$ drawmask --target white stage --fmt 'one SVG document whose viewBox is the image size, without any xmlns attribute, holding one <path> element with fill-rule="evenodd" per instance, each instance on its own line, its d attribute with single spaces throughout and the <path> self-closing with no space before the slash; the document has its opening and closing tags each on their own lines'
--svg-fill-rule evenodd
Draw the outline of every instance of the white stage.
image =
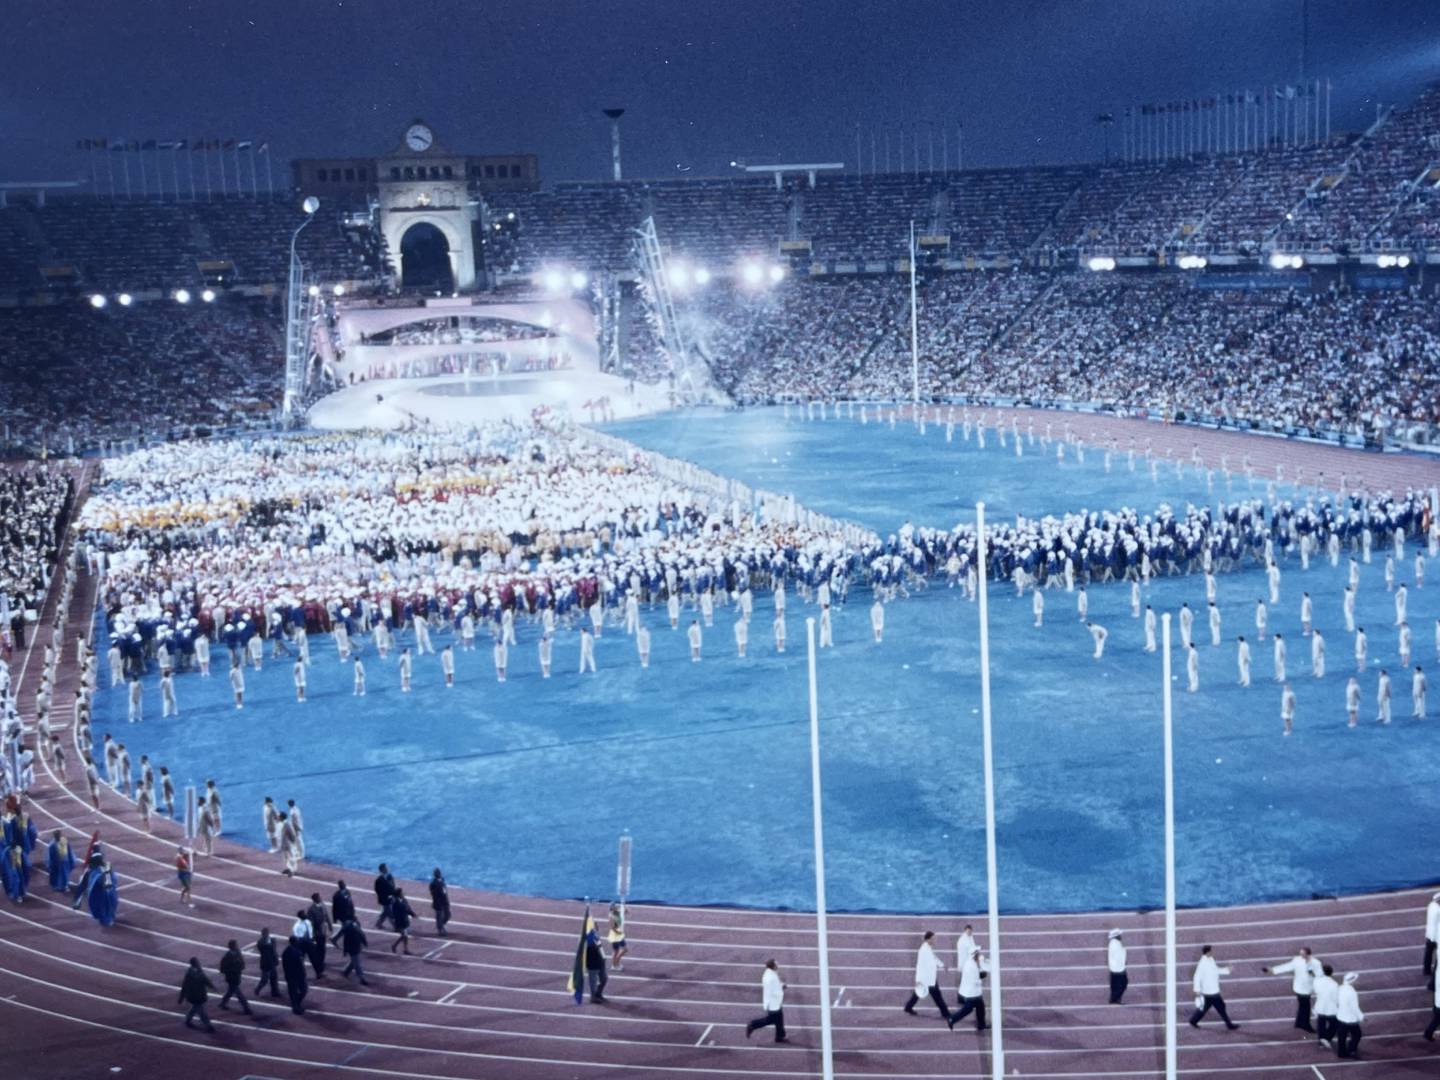
<svg viewBox="0 0 1440 1080">
<path fill-rule="evenodd" d="M 513 417 L 527 419 L 537 407 L 545 406 L 580 423 L 602 419 L 600 411 L 584 408 L 585 402 L 608 397 L 608 413 L 618 419 L 665 410 L 671 406 L 667 387 L 636 384 L 632 395 L 625 379 L 592 371 L 562 370 L 506 373 L 498 376 L 471 376 L 453 375 L 368 381 L 343 388 L 316 402 L 307 413 L 310 426 L 327 431 L 367 428 L 391 429 L 409 426 L 420 420 L 438 424 L 464 424 Z"/>
</svg>

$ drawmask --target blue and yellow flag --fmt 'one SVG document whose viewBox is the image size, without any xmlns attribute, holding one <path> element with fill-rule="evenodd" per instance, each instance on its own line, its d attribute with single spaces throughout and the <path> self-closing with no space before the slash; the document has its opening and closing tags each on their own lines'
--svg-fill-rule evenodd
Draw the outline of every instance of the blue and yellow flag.
<svg viewBox="0 0 1440 1080">
<path fill-rule="evenodd" d="M 577 1005 L 582 1003 L 583 999 L 588 968 L 586 960 L 587 947 L 594 933 L 594 924 L 589 905 L 587 904 L 582 924 L 582 931 L 578 942 L 571 974 L 567 986 Z"/>
</svg>

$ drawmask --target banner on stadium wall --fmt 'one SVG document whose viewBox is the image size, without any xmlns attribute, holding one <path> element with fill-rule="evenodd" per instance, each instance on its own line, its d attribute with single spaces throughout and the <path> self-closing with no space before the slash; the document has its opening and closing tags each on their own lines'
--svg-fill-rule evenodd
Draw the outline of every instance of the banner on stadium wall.
<svg viewBox="0 0 1440 1080">
<path fill-rule="evenodd" d="M 1268 290 L 1295 289 L 1308 290 L 1310 286 L 1309 274 L 1257 274 L 1235 273 L 1208 273 L 1196 276 L 1193 280 L 1194 287 L 1201 289 Z"/>
<path fill-rule="evenodd" d="M 1407 278 L 1403 274 L 1357 273 L 1352 277 L 1352 282 L 1355 287 L 1365 291 L 1397 290 L 1405 288 L 1407 284 Z"/>
</svg>

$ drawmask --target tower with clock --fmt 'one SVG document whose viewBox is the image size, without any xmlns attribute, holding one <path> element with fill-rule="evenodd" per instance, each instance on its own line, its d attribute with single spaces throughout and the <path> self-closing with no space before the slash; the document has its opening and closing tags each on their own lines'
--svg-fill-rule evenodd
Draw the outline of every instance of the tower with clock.
<svg viewBox="0 0 1440 1080">
<path fill-rule="evenodd" d="M 450 286 L 456 292 L 473 288 L 476 281 L 473 228 L 475 214 L 467 193 L 466 157 L 449 152 L 437 139 L 432 128 L 420 118 L 407 125 L 393 151 L 376 161 L 380 223 L 396 272 L 406 286 L 433 287 L 433 273 L 427 270 L 422 282 L 418 267 L 421 249 L 432 255 L 443 246 L 450 268 Z"/>
</svg>

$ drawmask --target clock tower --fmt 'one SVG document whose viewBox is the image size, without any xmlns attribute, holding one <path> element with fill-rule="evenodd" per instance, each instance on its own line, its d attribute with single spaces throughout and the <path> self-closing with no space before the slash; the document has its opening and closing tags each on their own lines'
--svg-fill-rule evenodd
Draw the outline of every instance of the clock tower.
<svg viewBox="0 0 1440 1080">
<path fill-rule="evenodd" d="M 468 196 L 465 156 L 451 153 L 436 138 L 434 131 L 420 118 L 406 126 L 396 147 L 376 162 L 380 223 L 394 267 L 403 284 L 416 285 L 414 268 L 407 274 L 407 252 L 417 252 L 422 239 L 430 252 L 442 243 L 447 252 L 454 290 L 462 291 L 474 288 L 476 281 L 473 223 L 475 215 Z"/>
</svg>

